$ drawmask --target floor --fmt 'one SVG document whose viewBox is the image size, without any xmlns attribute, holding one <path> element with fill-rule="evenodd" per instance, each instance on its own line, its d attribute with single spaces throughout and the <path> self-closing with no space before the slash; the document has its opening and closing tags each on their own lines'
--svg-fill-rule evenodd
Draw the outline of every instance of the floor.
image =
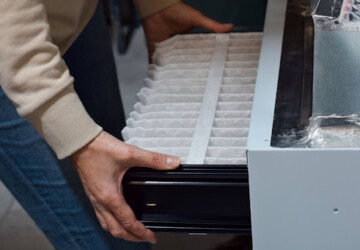
<svg viewBox="0 0 360 250">
<path fill-rule="evenodd" d="M 12 250 L 30 250 L 34 249 L 39 250 L 43 250 L 54 249 L 51 244 L 19 204 L 0 181 L 0 250 Z M 142 30 L 138 29 L 135 33 L 134 38 L 127 54 L 122 56 L 115 57 L 124 106 L 126 114 L 129 114 L 137 100 L 135 95 L 143 85 L 143 80 L 147 73 L 147 52 L 145 46 L 145 38 Z M 205 250 L 213 248 L 214 246 L 231 239 L 233 235 L 213 235 L 209 237 L 201 235 L 190 236 L 186 234 L 158 234 L 158 243 L 152 250 L 190 250 L 194 249 L 199 250 Z"/>
</svg>

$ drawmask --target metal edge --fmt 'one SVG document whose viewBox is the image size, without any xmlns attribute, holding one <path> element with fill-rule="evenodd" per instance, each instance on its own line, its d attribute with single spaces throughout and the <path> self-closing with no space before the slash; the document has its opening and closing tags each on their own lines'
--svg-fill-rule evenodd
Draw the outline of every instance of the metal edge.
<svg viewBox="0 0 360 250">
<path fill-rule="evenodd" d="M 268 2 L 267 10 L 266 14 L 263 39 L 257 77 L 256 86 L 248 139 L 247 150 L 265 149 L 269 149 L 271 140 L 274 114 L 279 73 L 285 21 L 285 17 L 287 4 L 287 0 L 273 0 Z"/>
</svg>

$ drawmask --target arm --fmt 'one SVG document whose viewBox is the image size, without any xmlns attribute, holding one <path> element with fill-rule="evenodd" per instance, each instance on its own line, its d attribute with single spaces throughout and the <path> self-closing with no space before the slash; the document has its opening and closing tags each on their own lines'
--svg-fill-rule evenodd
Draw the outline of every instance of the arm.
<svg viewBox="0 0 360 250">
<path fill-rule="evenodd" d="M 115 236 L 134 241 L 156 241 L 154 233 L 147 229 L 138 221 L 125 201 L 121 191 L 121 181 L 126 170 L 132 166 L 144 166 L 160 169 L 172 169 L 179 165 L 179 158 L 149 152 L 132 146 L 127 145 L 106 133 L 88 116 L 73 88 L 73 80 L 57 46 L 51 40 L 50 29 L 44 5 L 42 0 L 0 0 L 0 83 L 7 95 L 15 105 L 19 114 L 28 118 L 56 153 L 60 159 L 70 155 L 78 172 L 87 194 L 93 205 L 100 223 Z"/>
<path fill-rule="evenodd" d="M 152 243 L 156 243 L 156 237 L 154 233 L 137 220 L 133 212 L 125 200 L 121 190 L 122 179 L 128 169 L 134 166 L 140 166 L 152 168 L 159 170 L 170 170 L 178 167 L 180 163 L 179 158 L 147 151 L 124 143 L 104 132 L 103 132 L 86 146 L 71 157 L 73 162 L 77 169 L 86 192 L 94 208 L 98 219 L 103 229 L 107 230 L 115 237 L 121 238 L 135 242 L 148 241 Z"/>
<path fill-rule="evenodd" d="M 178 158 L 150 152 L 123 143 L 105 132 L 88 116 L 72 86 L 73 81 L 56 45 L 51 41 L 48 21 L 42 0 L 29 0 L 25 1 L 4 0 L 0 2 L 0 83 L 7 95 L 15 105 L 20 115 L 27 117 L 56 153 L 60 159 L 70 155 L 78 172 L 88 196 L 94 207 L 97 216 L 103 228 L 110 231 L 114 236 L 134 241 L 146 241 L 155 242 L 156 238 L 154 233 L 144 227 L 135 217 L 132 211 L 126 203 L 121 192 L 121 181 L 126 171 L 133 166 L 141 166 L 169 170 L 177 167 L 180 162 Z M 171 35 L 169 30 L 156 30 Z M 172 19 L 163 18 L 159 21 L 166 22 Z M 190 26 L 197 19 L 190 18 Z M 164 12 L 172 7 L 161 10 Z"/>
<path fill-rule="evenodd" d="M 89 142 L 103 130 L 89 117 L 73 88 L 73 80 L 65 63 L 62 59 L 59 49 L 50 39 L 50 29 L 46 14 L 44 5 L 42 0 L 28 0 L 24 1 L 0 0 L 0 84 L 4 91 L 14 104 L 19 114 L 27 118 L 53 149 L 59 158 L 64 158 L 75 152 Z"/>
<path fill-rule="evenodd" d="M 121 192 L 121 184 L 123 176 L 128 169 L 133 166 L 141 166 L 148 167 L 160 170 L 168 170 L 173 169 L 179 166 L 180 162 L 179 158 L 150 152 L 146 151 L 119 141 L 104 132 L 87 146 L 72 156 L 73 161 L 77 167 L 79 174 L 88 195 L 95 209 L 98 218 L 103 228 L 109 231 L 116 237 L 122 238 L 133 241 L 145 241 L 156 242 L 156 237 L 154 233 L 144 227 L 144 225 L 137 221 L 131 209 L 126 202 Z M 168 0 L 136 0 L 144 6 L 152 6 L 150 11 L 145 12 L 148 16 L 143 19 L 144 30 L 147 37 L 148 45 L 151 54 L 154 42 L 159 42 L 169 37 L 174 34 L 186 32 L 194 26 L 200 26 L 215 32 L 223 32 L 230 31 L 234 25 L 228 24 L 220 24 L 204 16 L 198 11 L 178 1 Z M 155 5 L 158 12 L 153 13 Z M 145 8 L 139 10 L 150 10 Z M 144 12 L 140 15 L 144 16 Z"/>
<path fill-rule="evenodd" d="M 176 34 L 180 34 L 188 32 L 195 27 L 201 27 L 210 31 L 219 33 L 224 32 L 230 32 L 233 28 L 233 24 L 222 24 L 205 16 L 199 11 L 189 6 L 178 0 L 155 0 L 151 1 L 147 0 L 134 0 L 138 7 L 142 21 L 143 26 L 146 37 L 149 54 L 150 59 L 154 51 L 154 44 L 165 40 Z"/>
</svg>

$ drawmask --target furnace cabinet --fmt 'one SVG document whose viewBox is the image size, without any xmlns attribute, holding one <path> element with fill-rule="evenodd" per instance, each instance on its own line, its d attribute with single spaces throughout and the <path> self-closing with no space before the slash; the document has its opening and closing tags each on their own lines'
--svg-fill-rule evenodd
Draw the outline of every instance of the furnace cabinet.
<svg viewBox="0 0 360 250">
<path fill-rule="evenodd" d="M 312 105 L 314 42 L 314 31 L 310 8 L 311 2 L 304 1 L 269 0 L 266 6 L 266 15 L 260 54 L 250 125 L 250 130 L 247 140 L 247 164 L 233 165 L 186 164 L 173 171 L 157 171 L 141 168 L 133 168 L 126 174 L 123 184 L 123 190 L 127 200 L 138 218 L 149 228 L 158 232 L 210 233 L 214 232 L 252 234 L 254 249 L 360 249 L 360 239 L 358 235 L 360 223 L 360 166 L 359 162 L 360 150 L 356 148 L 334 149 L 293 148 L 284 146 L 281 135 L 304 128 L 312 114 Z M 242 31 L 261 31 L 255 21 L 254 30 L 244 29 Z"/>
</svg>

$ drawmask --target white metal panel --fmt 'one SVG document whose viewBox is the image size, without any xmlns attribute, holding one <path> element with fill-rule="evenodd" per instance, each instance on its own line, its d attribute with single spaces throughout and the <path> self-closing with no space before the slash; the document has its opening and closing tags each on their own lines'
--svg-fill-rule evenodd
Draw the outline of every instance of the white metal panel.
<svg viewBox="0 0 360 250">
<path fill-rule="evenodd" d="M 321 250 L 360 249 L 360 163 L 359 159 L 360 150 L 302 149 L 275 149 L 271 150 L 255 150 L 247 152 L 249 165 L 253 244 L 255 250 Z"/>
<path fill-rule="evenodd" d="M 253 246 L 255 250 L 317 250 L 360 249 L 360 160 L 360 149 L 329 149 L 291 148 L 283 149 L 270 147 L 277 87 L 280 63 L 286 6 L 286 0 L 273 0 L 268 2 L 267 14 L 254 100 L 248 143 L 248 160 L 250 191 Z"/>
<path fill-rule="evenodd" d="M 269 148 L 272 131 L 273 120 L 279 72 L 282 47 L 287 0 L 270 0 L 268 3 L 263 37 L 256 85 L 254 102 L 252 111 L 252 115 L 248 141 L 248 150 Z"/>
</svg>

